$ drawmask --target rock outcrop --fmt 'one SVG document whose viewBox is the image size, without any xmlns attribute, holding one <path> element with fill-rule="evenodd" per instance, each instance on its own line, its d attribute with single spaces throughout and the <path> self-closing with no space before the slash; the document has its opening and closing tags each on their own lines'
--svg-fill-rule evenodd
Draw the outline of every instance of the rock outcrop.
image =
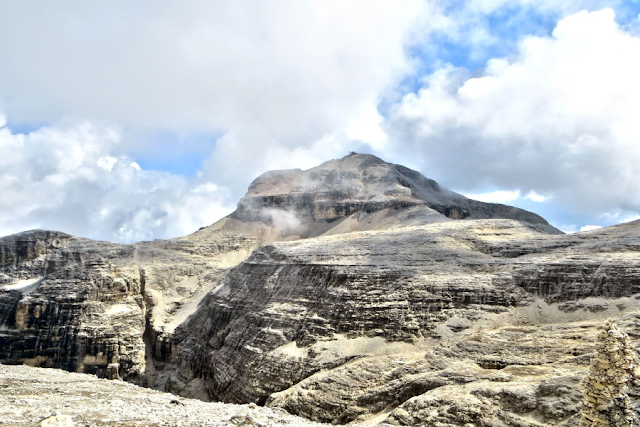
<svg viewBox="0 0 640 427">
<path fill-rule="evenodd" d="M 11 363 L 23 363 L 35 366 L 57 367 L 73 371 L 92 373 L 112 378 L 123 377 L 139 383 L 145 364 L 145 348 L 142 336 L 145 328 L 144 317 L 143 284 L 138 267 L 118 264 L 117 260 L 131 255 L 134 248 L 74 238 L 66 234 L 42 231 L 32 231 L 0 239 L 0 280 L 6 284 L 0 289 L 0 306 L 2 310 L 2 329 L 0 333 L 0 360 Z"/>
<path fill-rule="evenodd" d="M 521 387 L 534 394 L 526 408 L 513 409 L 493 403 L 479 404 L 476 399 L 498 399 L 501 394 L 479 386 L 472 399 L 479 414 L 491 405 L 502 420 L 524 412 L 535 418 L 537 388 L 548 391 L 547 382 L 558 376 L 567 378 L 557 399 L 571 399 L 573 409 L 553 418 L 565 421 L 577 413 L 576 386 L 593 349 L 588 337 L 580 337 L 580 329 L 576 326 L 577 341 L 563 339 L 564 329 L 549 341 L 550 352 L 543 351 L 539 342 L 487 342 L 464 339 L 467 330 L 490 328 L 496 317 L 509 326 L 531 323 L 530 334 L 539 334 L 544 325 L 572 319 L 600 318 L 602 312 L 619 314 L 617 305 L 633 311 L 639 307 L 632 297 L 638 294 L 640 224 L 634 223 L 578 235 L 549 235 L 532 224 L 503 220 L 472 220 L 446 222 L 382 231 L 365 232 L 270 244 L 259 249 L 246 261 L 228 272 L 190 320 L 181 327 L 182 338 L 179 376 L 182 383 L 193 376 L 204 378 L 203 386 L 211 398 L 234 402 L 254 402 L 283 407 L 292 412 L 323 422 L 346 422 L 409 402 L 410 398 L 440 393 L 448 386 L 455 397 L 459 385 L 487 381 L 510 382 L 501 388 Z M 455 370 L 468 371 L 467 380 L 452 381 L 438 371 L 458 360 Z M 390 419 L 409 426 L 418 421 L 398 409 Z M 418 367 L 402 374 L 396 360 L 406 361 L 407 357 Z M 535 376 L 517 366 L 545 365 Z M 443 337 L 455 342 L 453 349 L 442 350 Z M 519 375 L 499 376 L 506 369 Z M 412 400 L 409 413 L 419 410 Z M 499 379 L 486 379 L 487 371 Z M 419 411 L 431 412 L 430 405 Z M 507 333 L 525 339 L 526 335 Z M 381 375 L 393 371 L 396 376 Z"/>
<path fill-rule="evenodd" d="M 190 252 L 190 242 L 180 240 L 121 245 L 78 238 L 61 233 L 36 230 L 0 238 L 0 359 L 5 363 L 23 363 L 34 366 L 54 367 L 76 372 L 92 373 L 109 378 L 121 378 L 140 384 L 162 387 L 162 381 L 157 378 L 155 365 L 171 361 L 172 349 L 171 335 L 176 326 L 184 321 L 227 268 L 242 259 L 260 243 L 239 240 L 225 246 L 222 238 L 216 247 L 201 247 L 208 255 Z"/>
<path fill-rule="evenodd" d="M 189 397 L 272 406 L 321 422 L 411 425 L 569 425 L 579 419 L 580 395 L 577 386 L 587 369 L 602 316 L 614 317 L 628 331 L 640 326 L 640 257 L 640 222 L 565 236 L 537 215 L 516 208 L 474 201 L 449 191 L 416 172 L 368 155 L 351 155 L 308 170 L 268 172 L 255 180 L 233 214 L 184 238 L 124 245 L 92 241 L 54 232 L 36 231 L 0 238 L 0 361 L 58 368 L 126 380 Z"/>
<path fill-rule="evenodd" d="M 582 426 L 589 427 L 620 427 L 635 426 L 638 422 L 636 414 L 631 406 L 628 393 L 630 386 L 637 385 L 638 358 L 635 350 L 631 345 L 628 335 L 620 330 L 614 322 L 607 321 L 604 329 L 599 336 L 599 345 L 596 350 L 596 355 L 592 361 L 589 372 L 581 385 L 583 390 Z"/>
</svg>

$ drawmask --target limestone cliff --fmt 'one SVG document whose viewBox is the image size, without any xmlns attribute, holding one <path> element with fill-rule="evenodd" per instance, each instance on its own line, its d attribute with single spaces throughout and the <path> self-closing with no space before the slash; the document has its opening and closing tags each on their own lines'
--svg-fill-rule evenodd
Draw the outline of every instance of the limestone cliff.
<svg viewBox="0 0 640 427">
<path fill-rule="evenodd" d="M 36 230 L 0 238 L 0 360 L 6 363 L 25 363 L 33 366 L 52 367 L 113 378 L 122 378 L 136 383 L 153 385 L 156 381 L 155 363 L 171 359 L 172 348 L 171 335 L 176 326 L 195 310 L 196 305 L 229 266 L 244 258 L 255 247 L 240 240 L 227 247 L 220 241 L 215 253 L 204 256 L 188 252 L 180 241 L 149 242 L 132 245 L 121 245 L 78 238 L 61 233 Z"/>
<path fill-rule="evenodd" d="M 126 380 L 191 397 L 276 406 L 318 421 L 442 425 L 536 425 L 572 423 L 579 407 L 574 388 L 584 374 L 601 316 L 620 317 L 619 324 L 637 329 L 639 314 L 636 296 L 640 294 L 640 222 L 574 235 L 563 235 L 537 215 L 511 207 L 474 201 L 445 189 L 419 173 L 368 155 L 352 155 L 306 170 L 268 172 L 255 180 L 233 214 L 186 237 L 121 245 L 73 237 L 62 233 L 37 230 L 0 238 L 0 362 L 52 367 Z"/>
<path fill-rule="evenodd" d="M 246 261 L 228 272 L 190 320 L 181 327 L 182 341 L 177 384 L 199 376 L 209 397 L 226 401 L 266 403 L 318 421 L 342 423 L 361 419 L 384 410 L 388 421 L 413 425 L 442 403 L 460 414 L 432 418 L 447 425 L 484 420 L 487 410 L 508 425 L 525 425 L 535 418 L 550 423 L 575 421 L 580 396 L 576 387 L 592 352 L 593 331 L 604 311 L 607 316 L 631 315 L 625 319 L 636 328 L 639 308 L 635 298 L 640 292 L 640 259 L 637 255 L 640 239 L 640 222 L 577 235 L 549 235 L 533 224 L 504 220 L 470 220 L 330 236 L 268 245 L 259 249 Z M 467 385 L 468 406 L 456 403 L 462 385 Z M 553 409 L 562 401 L 571 402 L 565 410 Z M 573 326 L 570 320 L 591 321 Z"/>
</svg>

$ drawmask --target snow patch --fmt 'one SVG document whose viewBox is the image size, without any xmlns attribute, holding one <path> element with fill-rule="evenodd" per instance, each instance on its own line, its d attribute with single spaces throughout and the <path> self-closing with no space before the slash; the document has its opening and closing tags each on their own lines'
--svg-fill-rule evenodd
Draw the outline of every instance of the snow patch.
<svg viewBox="0 0 640 427">
<path fill-rule="evenodd" d="M 132 309 L 130 306 L 123 304 L 115 304 L 111 306 L 106 310 L 105 314 L 109 316 L 122 314 L 127 313 L 132 311 Z"/>
<path fill-rule="evenodd" d="M 17 290 L 26 295 L 34 291 L 42 283 L 43 279 L 42 277 L 39 277 L 30 279 L 20 280 L 11 284 L 5 285 L 0 289 L 7 290 Z"/>
</svg>

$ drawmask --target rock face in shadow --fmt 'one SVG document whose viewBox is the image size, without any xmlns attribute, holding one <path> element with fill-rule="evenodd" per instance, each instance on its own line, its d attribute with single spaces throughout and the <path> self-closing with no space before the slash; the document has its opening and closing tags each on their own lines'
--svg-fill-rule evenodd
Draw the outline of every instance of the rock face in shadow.
<svg viewBox="0 0 640 427">
<path fill-rule="evenodd" d="M 72 371 L 94 373 L 116 379 L 121 371 L 124 377 L 135 381 L 144 367 L 144 344 L 142 338 L 144 327 L 142 288 L 139 271 L 134 266 L 122 266 L 112 261 L 129 255 L 133 248 L 74 238 L 63 233 L 32 231 L 0 239 L 0 280 L 6 284 L 0 290 L 0 305 L 3 315 L 0 336 L 0 358 L 6 363 L 24 363 L 35 366 L 58 367 Z"/>
<path fill-rule="evenodd" d="M 101 377 L 120 378 L 140 384 L 163 387 L 162 380 L 158 381 L 155 365 L 172 362 L 171 335 L 176 326 L 195 310 L 196 305 L 228 267 L 227 259 L 242 259 L 253 247 L 245 248 L 241 242 L 207 257 L 188 253 L 180 241 L 150 242 L 133 245 L 121 245 L 78 238 L 61 233 L 37 230 L 0 238 L 0 360 L 4 363 L 60 368 L 71 371 L 96 374 Z"/>
</svg>

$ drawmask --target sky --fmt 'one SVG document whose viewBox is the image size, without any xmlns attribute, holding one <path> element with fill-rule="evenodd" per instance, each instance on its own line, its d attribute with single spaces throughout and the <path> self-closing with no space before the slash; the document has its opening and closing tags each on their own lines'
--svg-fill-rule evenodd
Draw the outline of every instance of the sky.
<svg viewBox="0 0 640 427">
<path fill-rule="evenodd" d="M 0 236 L 36 228 L 57 230 L 84 237 L 123 243 L 186 235 L 231 213 L 253 179 L 268 169 L 309 168 L 355 150 L 415 169 L 447 188 L 479 200 L 515 205 L 538 213 L 563 232 L 580 232 L 640 218 L 640 0 L 404 0 L 232 1 L 72 1 L 0 0 Z"/>
</svg>

